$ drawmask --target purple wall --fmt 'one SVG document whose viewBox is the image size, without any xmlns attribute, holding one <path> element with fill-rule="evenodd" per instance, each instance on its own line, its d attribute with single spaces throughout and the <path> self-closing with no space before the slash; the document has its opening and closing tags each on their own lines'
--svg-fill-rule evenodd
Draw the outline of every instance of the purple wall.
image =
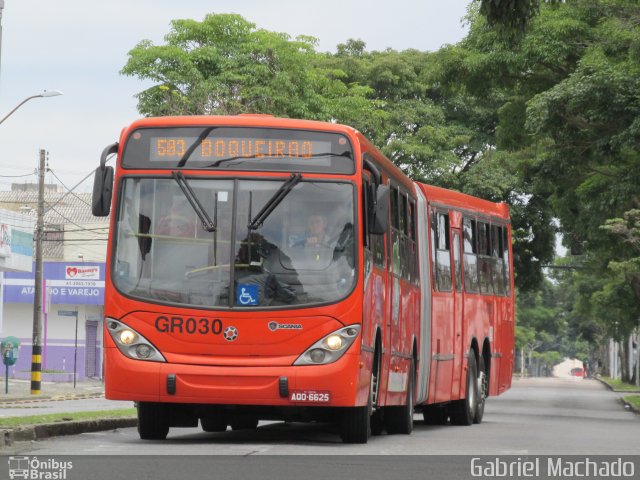
<svg viewBox="0 0 640 480">
<path fill-rule="evenodd" d="M 74 359 L 74 340 L 62 339 L 49 339 L 48 343 L 64 344 L 62 345 L 47 345 L 45 350 L 43 345 L 43 361 L 42 370 L 49 370 L 64 371 L 68 375 L 48 375 L 43 372 L 42 381 L 73 381 Z M 9 378 L 24 379 L 31 379 L 31 339 L 20 339 L 21 343 L 19 358 L 15 365 L 9 368 Z M 79 341 L 77 352 L 77 381 L 86 378 L 85 363 L 85 355 L 86 349 L 84 341 Z M 101 358 L 102 352 L 102 348 L 97 348 L 96 357 Z M 101 372 L 98 370 L 98 377 L 101 377 Z M 4 369 L 2 369 L 2 376 L 4 376 Z"/>
</svg>

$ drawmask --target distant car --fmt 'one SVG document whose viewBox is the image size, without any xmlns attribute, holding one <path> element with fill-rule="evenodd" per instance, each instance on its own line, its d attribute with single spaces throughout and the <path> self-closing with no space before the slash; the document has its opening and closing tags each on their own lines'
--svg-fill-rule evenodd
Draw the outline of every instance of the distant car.
<svg viewBox="0 0 640 480">
<path fill-rule="evenodd" d="M 584 375 L 583 368 L 578 367 L 571 369 L 570 374 L 573 376 L 579 377 L 583 377 Z"/>
</svg>

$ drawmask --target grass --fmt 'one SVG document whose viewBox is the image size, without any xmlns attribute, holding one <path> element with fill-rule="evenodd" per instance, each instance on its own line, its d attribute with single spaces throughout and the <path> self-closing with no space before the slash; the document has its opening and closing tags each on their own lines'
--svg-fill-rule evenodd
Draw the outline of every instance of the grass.
<svg viewBox="0 0 640 480">
<path fill-rule="evenodd" d="M 640 388 L 628 383 L 623 382 L 620 380 L 604 376 L 600 376 L 599 378 L 611 386 L 614 390 L 619 391 L 640 392 Z"/>
<path fill-rule="evenodd" d="M 625 401 L 637 408 L 640 409 L 640 395 L 631 395 L 623 397 L 624 401 Z"/>
<path fill-rule="evenodd" d="M 0 428 L 7 427 L 13 427 L 27 425 L 32 425 L 70 421 L 103 419 L 108 418 L 133 417 L 137 414 L 135 408 L 101 411 L 78 412 L 40 415 L 0 418 Z"/>
</svg>

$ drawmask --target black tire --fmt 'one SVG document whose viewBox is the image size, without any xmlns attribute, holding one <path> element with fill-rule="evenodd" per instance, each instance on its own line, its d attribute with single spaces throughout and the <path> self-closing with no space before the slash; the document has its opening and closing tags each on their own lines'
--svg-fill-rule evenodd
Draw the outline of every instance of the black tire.
<svg viewBox="0 0 640 480">
<path fill-rule="evenodd" d="M 384 430 L 385 426 L 384 419 L 384 413 L 383 409 L 379 409 L 373 412 L 370 422 L 371 424 L 371 436 L 378 436 L 382 434 Z"/>
<path fill-rule="evenodd" d="M 201 426 L 203 431 L 210 433 L 219 432 L 223 432 L 227 430 L 228 422 L 225 416 L 221 414 L 211 415 L 213 416 L 202 417 L 200 420 Z"/>
<path fill-rule="evenodd" d="M 374 436 L 378 436 L 382 434 L 385 428 L 384 419 L 384 408 L 378 408 L 380 377 L 380 357 L 376 350 L 372 369 L 372 373 L 370 382 L 370 393 L 372 408 L 370 421 L 371 435 Z"/>
<path fill-rule="evenodd" d="M 169 422 L 167 408 L 165 405 L 159 403 L 139 402 L 137 406 L 138 428 L 139 435 L 142 440 L 165 440 L 169 431 Z"/>
<path fill-rule="evenodd" d="M 379 385 L 380 362 L 378 356 L 375 355 L 371 373 L 369 393 L 367 405 L 363 407 L 351 407 L 343 408 L 338 417 L 340 437 L 344 443 L 357 443 L 362 444 L 366 443 L 372 434 L 378 435 L 382 433 L 382 425 L 381 410 L 376 411 L 374 416 L 373 408 L 374 400 L 377 401 L 377 397 Z"/>
<path fill-rule="evenodd" d="M 473 422 L 476 414 L 478 393 L 477 388 L 477 369 L 474 351 L 470 351 L 468 355 L 468 365 L 466 379 L 466 387 L 465 398 L 450 403 L 449 410 L 450 419 L 453 425 L 470 426 Z"/>
<path fill-rule="evenodd" d="M 432 405 L 427 405 L 422 407 L 422 412 L 425 425 L 445 425 L 448 420 L 448 413 L 446 407 L 442 406 Z"/>
<path fill-rule="evenodd" d="M 340 437 L 344 443 L 361 444 L 366 443 L 371 435 L 371 417 L 370 413 L 371 409 L 369 405 L 362 407 L 352 407 L 344 408 L 340 416 Z"/>
<path fill-rule="evenodd" d="M 484 413 L 486 398 L 488 394 L 488 378 L 485 366 L 484 358 L 480 355 L 479 359 L 478 374 L 478 378 L 477 382 L 478 386 L 478 391 L 476 411 L 474 418 L 473 423 L 480 424 L 482 421 Z"/>
<path fill-rule="evenodd" d="M 384 420 L 386 429 L 388 434 L 411 434 L 413 427 L 414 399 L 415 371 L 413 359 L 409 371 L 407 394 L 405 405 L 401 406 L 394 406 L 385 408 Z"/>
</svg>

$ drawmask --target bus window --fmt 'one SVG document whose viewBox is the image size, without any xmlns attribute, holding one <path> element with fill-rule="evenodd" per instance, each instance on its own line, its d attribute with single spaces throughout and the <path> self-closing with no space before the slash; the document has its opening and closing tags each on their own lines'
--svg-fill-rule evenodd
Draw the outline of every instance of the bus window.
<svg viewBox="0 0 640 480">
<path fill-rule="evenodd" d="M 491 250 L 490 227 L 488 223 L 482 222 L 477 222 L 478 236 L 478 260 L 479 280 L 480 292 L 484 294 L 493 294 L 491 268 Z"/>
<path fill-rule="evenodd" d="M 400 209 L 399 214 L 399 229 L 404 235 L 408 235 L 407 226 L 408 226 L 407 221 L 407 198 L 405 194 L 401 192 L 400 194 L 399 209 Z"/>
<path fill-rule="evenodd" d="M 451 271 L 450 246 L 449 237 L 449 215 L 443 213 L 432 211 L 432 239 L 435 245 L 435 260 L 434 264 L 436 277 L 434 283 L 438 291 L 445 292 L 451 291 L 452 286 Z"/>
<path fill-rule="evenodd" d="M 492 280 L 493 288 L 497 296 L 498 295 L 504 295 L 504 263 L 502 257 L 503 248 L 502 247 L 503 238 L 502 231 L 503 227 L 495 225 L 491 226 L 492 275 Z"/>
<path fill-rule="evenodd" d="M 464 260 L 465 291 L 471 293 L 478 293 L 478 277 L 477 258 L 476 221 L 465 217 L 463 220 L 463 238 Z"/>
<path fill-rule="evenodd" d="M 400 223 L 399 227 L 401 240 L 400 244 L 401 246 L 401 272 L 403 279 L 410 280 L 411 247 L 409 243 L 408 232 L 408 208 L 407 195 L 401 191 L 399 205 L 400 210 L 399 215 Z"/>
<path fill-rule="evenodd" d="M 460 255 L 460 239 L 459 234 L 456 230 L 453 234 L 453 246 L 454 266 L 455 286 L 457 292 L 461 292 L 462 288 L 461 260 Z"/>
<path fill-rule="evenodd" d="M 503 230 L 503 241 L 502 246 L 503 250 L 504 270 L 505 293 L 508 297 L 510 295 L 511 287 L 511 279 L 510 266 L 508 232 L 508 226 L 505 226 Z"/>
<path fill-rule="evenodd" d="M 391 210 L 391 221 L 392 219 L 391 226 L 397 230 L 399 227 L 398 203 L 398 190 L 396 187 L 392 187 L 391 190 L 391 206 L 390 204 Z"/>
<path fill-rule="evenodd" d="M 412 282 L 417 282 L 418 272 L 418 265 L 417 252 L 415 242 L 416 239 L 415 234 L 415 201 L 410 200 L 408 207 L 409 209 L 407 219 L 408 223 L 409 237 L 408 246 L 409 244 L 409 254 L 408 252 L 409 260 L 409 275 Z"/>
</svg>

